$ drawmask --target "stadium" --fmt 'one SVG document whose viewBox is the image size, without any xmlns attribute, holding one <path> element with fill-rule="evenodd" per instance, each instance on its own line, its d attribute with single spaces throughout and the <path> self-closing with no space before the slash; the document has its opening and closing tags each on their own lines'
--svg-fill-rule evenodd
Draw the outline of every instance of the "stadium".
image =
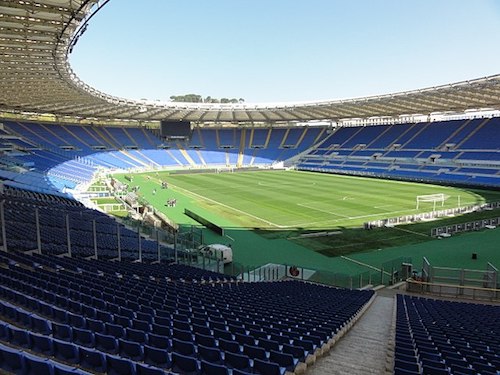
<svg viewBox="0 0 500 375">
<path fill-rule="evenodd" d="M 69 64 L 69 56 L 108 1 L 84 0 L 0 1 L 0 372 L 11 374 L 190 374 L 194 375 L 377 374 L 498 374 L 500 370 L 500 290 L 498 277 L 500 226 L 500 74 L 421 89 L 352 99 L 276 103 L 156 101 L 127 99 L 101 92 L 80 79 Z"/>
</svg>

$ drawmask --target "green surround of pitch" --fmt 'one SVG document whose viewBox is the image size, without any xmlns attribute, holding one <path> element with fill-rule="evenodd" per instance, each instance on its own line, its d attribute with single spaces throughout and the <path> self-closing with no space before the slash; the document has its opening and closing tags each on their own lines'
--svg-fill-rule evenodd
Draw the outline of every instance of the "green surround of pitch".
<svg viewBox="0 0 500 375">
<path fill-rule="evenodd" d="M 349 255 L 350 258 L 378 267 L 383 263 L 400 256 L 411 256 L 416 269 L 421 269 L 423 256 L 427 257 L 430 263 L 434 266 L 486 270 L 487 261 L 500 268 L 500 254 L 498 245 L 500 242 L 500 228 L 492 230 L 486 230 L 479 232 L 472 232 L 449 238 L 422 243 L 389 248 L 377 251 L 378 250 Z M 478 256 L 476 260 L 472 259 L 472 253 L 476 253 Z"/>
</svg>

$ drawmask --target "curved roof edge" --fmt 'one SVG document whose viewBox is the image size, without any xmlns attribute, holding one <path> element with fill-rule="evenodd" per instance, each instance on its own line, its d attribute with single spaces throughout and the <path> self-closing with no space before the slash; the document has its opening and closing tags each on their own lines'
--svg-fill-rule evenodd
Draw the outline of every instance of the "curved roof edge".
<svg viewBox="0 0 500 375">
<path fill-rule="evenodd" d="M 69 65 L 68 56 L 85 29 L 86 22 L 102 7 L 103 3 L 96 0 L 39 0 L 35 2 L 9 2 L 0 4 L 0 52 L 0 110 L 30 112 L 99 119 L 116 119 L 142 121 L 161 120 L 181 120 L 195 122 L 273 122 L 327 120 L 335 121 L 359 118 L 408 116 L 436 113 L 461 113 L 466 111 L 488 109 L 500 110 L 500 74 L 477 79 L 403 92 L 341 100 L 330 100 L 299 102 L 222 104 L 163 102 L 143 100 L 138 101 L 112 96 L 96 90 L 79 79 Z"/>
</svg>

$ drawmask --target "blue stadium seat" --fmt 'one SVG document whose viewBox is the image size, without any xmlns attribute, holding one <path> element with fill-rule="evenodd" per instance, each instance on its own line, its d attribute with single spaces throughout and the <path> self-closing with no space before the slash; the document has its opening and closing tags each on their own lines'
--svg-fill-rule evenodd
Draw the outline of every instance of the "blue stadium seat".
<svg viewBox="0 0 500 375">
<path fill-rule="evenodd" d="M 44 319 L 33 315 L 31 318 L 32 329 L 37 332 L 45 335 L 49 335 L 53 332 L 48 322 Z"/>
<path fill-rule="evenodd" d="M 25 364 L 23 358 L 23 353 L 20 351 L 0 344 L 0 368 L 11 373 L 20 374 L 25 373 L 26 369 L 25 368 Z"/>
<path fill-rule="evenodd" d="M 25 374 L 30 375 L 54 375 L 54 367 L 51 361 L 47 359 L 39 358 L 26 354 L 24 355 L 25 367 Z"/>
<path fill-rule="evenodd" d="M 82 347 L 79 349 L 80 355 L 80 366 L 86 369 L 93 371 L 102 372 L 106 372 L 108 367 L 106 357 L 102 352 L 95 350 Z"/>
<path fill-rule="evenodd" d="M 172 337 L 172 332 L 170 327 L 168 326 L 158 324 L 154 323 L 152 326 L 152 333 L 162 336 Z"/>
<path fill-rule="evenodd" d="M 132 327 L 137 330 L 139 330 L 145 332 L 150 332 L 152 329 L 151 323 L 145 320 L 141 320 L 135 319 L 133 320 L 132 321 Z"/>
<path fill-rule="evenodd" d="M 197 333 L 196 335 L 195 333 L 195 342 L 199 345 L 203 345 L 207 347 L 213 347 L 213 348 L 217 347 L 217 343 L 214 337 L 213 336 L 209 336 Z"/>
<path fill-rule="evenodd" d="M 235 340 L 241 345 L 245 345 L 244 344 L 255 346 L 255 339 L 249 335 L 236 333 L 234 336 L 235 336 Z"/>
<path fill-rule="evenodd" d="M 73 342 L 79 345 L 89 347 L 94 347 L 95 343 L 95 338 L 93 332 L 89 330 L 85 329 L 73 328 Z"/>
<path fill-rule="evenodd" d="M 47 356 L 51 356 L 54 354 L 54 350 L 53 341 L 50 337 L 36 334 L 34 333 L 29 333 L 32 344 L 31 349 L 32 350 L 43 355 Z"/>
<path fill-rule="evenodd" d="M 258 346 L 265 349 L 266 351 L 277 350 L 275 351 L 279 350 L 279 346 L 280 347 L 279 343 L 273 340 L 265 339 L 259 339 L 258 342 Z"/>
<path fill-rule="evenodd" d="M 213 364 L 221 364 L 223 363 L 222 352 L 218 349 L 204 346 L 204 345 L 199 344 L 197 347 L 198 353 L 199 358 Z"/>
<path fill-rule="evenodd" d="M 232 375 L 251 375 L 254 373 L 252 372 L 248 372 L 243 370 L 237 369 L 233 369 L 232 371 Z"/>
<path fill-rule="evenodd" d="M 117 354 L 119 351 L 119 346 L 118 341 L 114 336 L 101 334 L 99 333 L 95 333 L 95 347 L 96 349 L 109 354 Z"/>
<path fill-rule="evenodd" d="M 172 337 L 174 338 L 182 341 L 193 342 L 193 335 L 190 330 L 185 330 L 174 328 L 172 330 Z"/>
<path fill-rule="evenodd" d="M 131 360 L 114 356 L 112 355 L 107 355 L 106 358 L 108 367 L 107 372 L 108 375 L 135 375 L 136 373 L 135 364 Z"/>
<path fill-rule="evenodd" d="M 394 375 L 421 375 L 421 372 L 419 371 L 415 371 L 407 369 L 399 368 L 400 367 L 395 367 L 394 370 Z"/>
<path fill-rule="evenodd" d="M 187 356 L 174 352 L 172 354 L 172 370 L 175 372 L 181 373 L 185 375 L 197 375 L 201 372 L 197 361 L 195 357 Z"/>
<path fill-rule="evenodd" d="M 438 368 L 430 366 L 425 366 L 424 364 L 423 369 L 424 373 L 430 375 L 449 375 L 450 373 L 448 369 L 446 368 Z"/>
<path fill-rule="evenodd" d="M 83 329 L 87 329 L 87 324 L 86 320 L 83 316 L 71 313 L 68 313 L 68 322 L 71 327 L 76 328 Z"/>
<path fill-rule="evenodd" d="M 282 373 L 279 365 L 276 363 L 263 360 L 257 358 L 257 359 L 254 360 L 253 367 L 254 372 L 258 374 L 265 375 L 282 375 L 285 373 L 284 369 Z"/>
<path fill-rule="evenodd" d="M 157 348 L 146 345 L 144 345 L 144 362 L 155 367 L 166 369 L 171 367 L 171 361 L 169 353 L 166 349 Z"/>
<path fill-rule="evenodd" d="M 53 315 L 53 319 L 58 322 L 60 323 L 67 324 L 69 321 L 68 316 L 68 312 L 65 310 L 54 306 L 52 309 Z M 54 325 L 53 323 L 52 326 Z"/>
<path fill-rule="evenodd" d="M 293 356 L 301 362 L 305 362 L 305 359 L 307 355 L 307 353 L 302 347 L 298 347 L 290 344 L 283 344 L 282 347 L 282 351 L 285 353 L 293 355 Z"/>
<path fill-rule="evenodd" d="M 54 368 L 54 375 L 90 375 L 91 373 L 77 368 L 68 366 L 60 363 L 55 362 L 51 362 Z"/>
<path fill-rule="evenodd" d="M 302 348 L 310 353 L 315 351 L 314 350 L 316 349 L 316 345 L 311 341 L 307 340 L 304 340 L 294 339 L 293 344 L 295 346 L 302 347 Z"/>
<path fill-rule="evenodd" d="M 106 333 L 115 337 L 116 338 L 125 338 L 126 336 L 126 332 L 124 327 L 118 324 L 108 323 L 105 324 L 106 328 Z"/>
<path fill-rule="evenodd" d="M 136 342 L 126 340 L 122 339 L 119 339 L 120 356 L 125 357 L 131 359 L 135 361 L 142 361 L 144 357 L 144 353 L 142 345 Z"/>
<path fill-rule="evenodd" d="M 252 359 L 256 359 L 267 360 L 267 355 L 265 349 L 256 346 L 252 346 L 245 344 L 243 346 L 243 353 Z"/>
<path fill-rule="evenodd" d="M 136 342 L 142 344 L 148 343 L 147 342 L 147 333 L 141 330 L 131 328 L 127 328 L 126 331 L 127 340 Z"/>
<path fill-rule="evenodd" d="M 147 365 L 148 364 L 137 363 L 136 366 L 136 374 L 139 375 L 164 375 L 166 374 L 164 370 L 162 369 Z"/>
<path fill-rule="evenodd" d="M 217 364 L 208 362 L 202 359 L 201 364 L 201 374 L 204 375 L 230 375 L 228 368 L 222 365 Z"/>
<path fill-rule="evenodd" d="M 67 363 L 75 364 L 79 363 L 80 360 L 78 347 L 74 344 L 65 341 L 61 341 L 53 338 L 54 353 L 54 357 Z"/>
<path fill-rule="evenodd" d="M 160 335 L 158 335 L 151 333 L 148 334 L 148 339 L 149 345 L 153 347 L 162 349 L 166 349 L 170 348 L 170 341 L 167 337 Z"/>
<path fill-rule="evenodd" d="M 69 325 L 56 323 L 52 323 L 52 333 L 54 337 L 65 341 L 71 341 L 73 337 L 73 333 L 71 328 Z"/>
<path fill-rule="evenodd" d="M 210 328 L 205 325 L 203 325 L 193 324 L 192 327 L 193 332 L 196 334 L 200 334 L 208 336 L 212 336 L 212 332 Z"/>
<path fill-rule="evenodd" d="M 176 352 L 187 356 L 194 355 L 196 351 L 195 345 L 191 342 L 184 341 L 180 340 L 174 338 L 173 340 L 172 338 L 172 349 Z"/>
<path fill-rule="evenodd" d="M 251 365 L 249 357 L 245 355 L 233 353 L 231 352 L 226 352 L 224 358 L 224 364 L 228 367 L 233 369 L 237 369 L 249 372 L 251 372 Z"/>
<path fill-rule="evenodd" d="M 229 341 L 233 341 L 233 335 L 229 331 L 217 329 L 218 328 L 214 328 L 213 331 L 213 336 L 217 339 L 223 339 Z"/>
<path fill-rule="evenodd" d="M 5 341 L 9 341 L 10 339 L 10 332 L 8 328 L 9 326 L 9 324 L 5 322 L 1 321 L 0 322 L 0 340 Z"/>
<path fill-rule="evenodd" d="M 286 369 L 286 371 L 293 372 L 299 360 L 295 359 L 294 359 L 293 355 L 284 353 L 277 351 L 271 350 L 269 360 L 276 363 L 281 367 Z"/>
<path fill-rule="evenodd" d="M 96 319 L 87 318 L 87 328 L 97 334 L 97 333 L 101 334 L 105 334 L 106 331 L 105 326 L 103 321 Z"/>
<path fill-rule="evenodd" d="M 230 341 L 222 339 L 218 339 L 218 345 L 220 349 L 226 352 L 239 353 L 241 353 L 241 351 L 239 343 L 235 341 Z"/>
<path fill-rule="evenodd" d="M 32 345 L 31 339 L 29 335 L 28 331 L 13 326 L 9 326 L 8 328 L 9 330 L 10 342 L 15 345 L 23 348 L 30 349 Z"/>
</svg>

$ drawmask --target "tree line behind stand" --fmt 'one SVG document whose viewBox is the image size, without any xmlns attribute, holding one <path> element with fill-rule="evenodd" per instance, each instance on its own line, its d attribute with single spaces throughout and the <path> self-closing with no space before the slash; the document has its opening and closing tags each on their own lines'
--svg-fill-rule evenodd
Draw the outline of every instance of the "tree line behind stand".
<svg viewBox="0 0 500 375">
<path fill-rule="evenodd" d="M 245 100 L 242 98 L 237 99 L 235 98 L 223 98 L 219 99 L 208 96 L 204 98 L 200 95 L 196 94 L 188 94 L 184 95 L 174 95 L 170 96 L 170 100 L 174 102 L 178 102 L 201 103 L 243 103 Z"/>
</svg>

